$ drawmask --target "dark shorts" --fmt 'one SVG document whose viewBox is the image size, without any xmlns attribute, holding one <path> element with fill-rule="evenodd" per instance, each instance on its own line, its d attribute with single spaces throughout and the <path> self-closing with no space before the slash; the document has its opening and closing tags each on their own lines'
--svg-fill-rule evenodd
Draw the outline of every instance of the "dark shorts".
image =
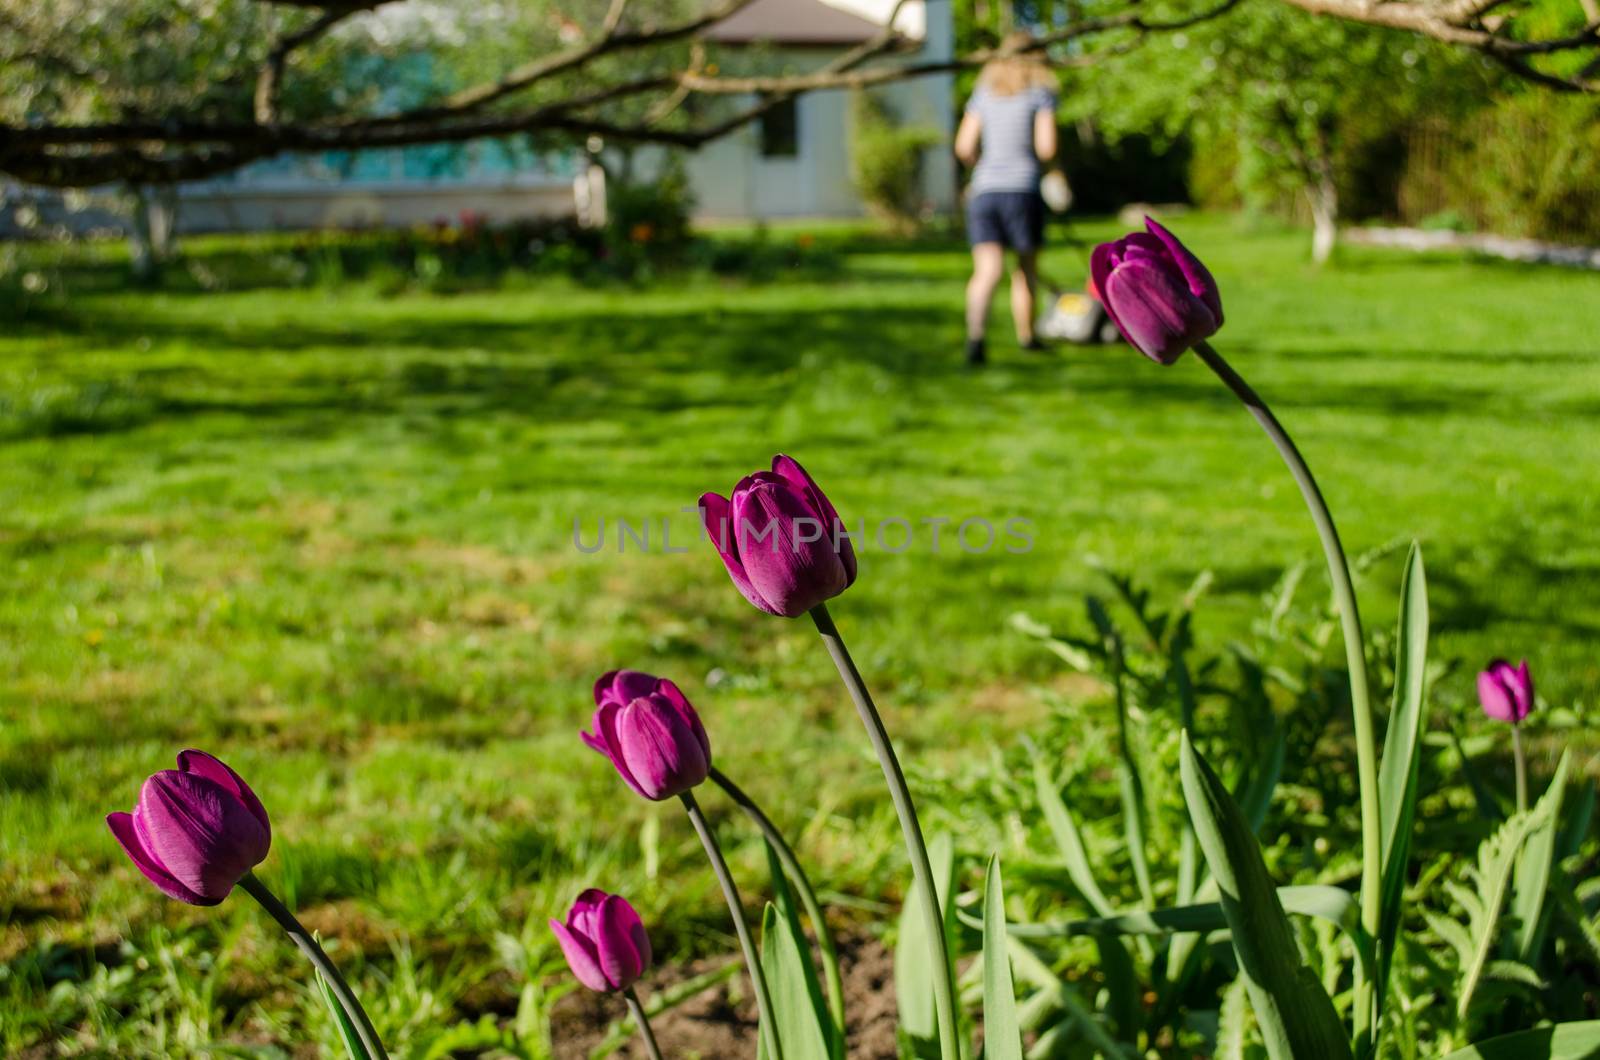
<svg viewBox="0 0 1600 1060">
<path fill-rule="evenodd" d="M 975 196 L 967 203 L 967 226 L 969 241 L 972 245 L 994 242 L 1018 252 L 1036 251 L 1041 247 L 1044 223 L 1044 205 L 1037 192 L 988 191 Z"/>
</svg>

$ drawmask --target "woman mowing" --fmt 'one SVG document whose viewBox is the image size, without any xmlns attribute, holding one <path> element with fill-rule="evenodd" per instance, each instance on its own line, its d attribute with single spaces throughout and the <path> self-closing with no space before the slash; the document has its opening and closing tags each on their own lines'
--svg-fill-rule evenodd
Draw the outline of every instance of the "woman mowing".
<svg viewBox="0 0 1600 1060">
<path fill-rule="evenodd" d="M 1002 42 L 1001 55 L 984 65 L 955 138 L 955 154 L 963 164 L 974 167 L 968 191 L 967 225 L 973 260 L 973 273 L 966 290 L 966 358 L 970 365 L 986 361 L 985 332 L 991 299 L 1004 271 L 1004 252 L 1008 247 L 1016 257 L 1011 279 L 1011 309 L 1019 344 L 1025 351 L 1043 349 L 1033 331 L 1037 258 L 1043 238 L 1044 206 L 1039 193 L 1042 164 L 1054 158 L 1057 148 L 1055 77 L 1042 61 L 1022 52 L 1032 41 L 1026 33 L 1013 33 Z"/>
</svg>

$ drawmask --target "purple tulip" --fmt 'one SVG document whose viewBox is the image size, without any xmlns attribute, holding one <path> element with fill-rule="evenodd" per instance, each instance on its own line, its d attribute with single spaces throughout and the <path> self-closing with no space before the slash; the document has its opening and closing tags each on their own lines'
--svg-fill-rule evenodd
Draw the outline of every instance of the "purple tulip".
<svg viewBox="0 0 1600 1060">
<path fill-rule="evenodd" d="M 1491 718 L 1517 725 L 1530 714 L 1534 705 L 1534 688 L 1530 670 L 1526 659 L 1514 667 L 1504 659 L 1494 659 L 1484 672 L 1479 673 L 1477 680 L 1478 695 L 1484 712 Z"/>
<path fill-rule="evenodd" d="M 1147 232 L 1134 232 L 1116 241 L 1097 246 L 1091 256 L 1091 279 L 1107 311 L 1126 339 L 1144 354 L 1162 364 L 1172 364 L 1184 351 L 1215 333 L 1224 321 L 1217 283 L 1203 264 L 1174 236 L 1152 218 L 1145 217 Z"/>
<path fill-rule="evenodd" d="M 589 888 L 580 894 L 570 910 L 565 923 L 554 919 L 549 921 L 571 970 L 583 985 L 598 992 L 624 991 L 634 984 L 648 967 L 652 956 L 650 943 L 638 913 L 624 898 Z"/>
<path fill-rule="evenodd" d="M 704 525 L 737 588 L 753 605 L 771 614 L 794 618 L 845 591 L 857 577 L 855 552 L 829 499 L 796 461 L 786 455 L 775 456 L 771 472 L 759 471 L 740 480 L 729 499 L 712 492 L 700 497 Z"/>
<path fill-rule="evenodd" d="M 683 794 L 706 780 L 711 762 L 710 740 L 694 708 L 673 682 L 634 670 L 606 672 L 595 685 L 594 733 L 580 732 L 584 744 L 607 757 L 632 789 L 649 799 L 659 801 Z"/>
<path fill-rule="evenodd" d="M 223 762 L 199 750 L 185 750 L 177 756 L 178 769 L 158 772 L 145 781 L 132 813 L 111 813 L 106 818 L 109 829 L 139 870 L 166 895 L 189 904 L 208 906 L 220 903 L 243 876 L 265 859 L 270 847 L 270 823 L 263 805 L 242 778 Z"/>
</svg>

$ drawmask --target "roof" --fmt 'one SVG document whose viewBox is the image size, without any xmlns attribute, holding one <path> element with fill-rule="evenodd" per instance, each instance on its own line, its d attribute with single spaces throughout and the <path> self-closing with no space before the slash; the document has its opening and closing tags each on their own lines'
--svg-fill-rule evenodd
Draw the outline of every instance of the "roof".
<svg viewBox="0 0 1600 1060">
<path fill-rule="evenodd" d="M 706 39 L 725 44 L 770 43 L 796 45 L 835 46 L 860 44 L 875 37 L 882 29 L 881 25 L 818 0 L 756 0 L 709 28 Z"/>
</svg>

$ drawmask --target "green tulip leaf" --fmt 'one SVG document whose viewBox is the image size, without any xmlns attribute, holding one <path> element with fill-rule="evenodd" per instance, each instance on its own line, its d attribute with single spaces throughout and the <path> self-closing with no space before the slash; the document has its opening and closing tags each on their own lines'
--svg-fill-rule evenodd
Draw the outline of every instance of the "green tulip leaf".
<svg viewBox="0 0 1600 1060">
<path fill-rule="evenodd" d="M 361 1039 L 351 1019 L 339 1002 L 321 970 L 313 967 L 319 993 L 333 1018 L 350 1060 L 373 1060 Z"/>
<path fill-rule="evenodd" d="M 1583 1021 L 1559 1024 L 1505 1035 L 1452 1052 L 1440 1060 L 1600 1060 L 1600 1021 Z"/>
<path fill-rule="evenodd" d="M 1375 996 L 1381 1009 L 1394 942 L 1398 936 L 1418 794 L 1423 731 L 1425 727 L 1425 670 L 1429 623 L 1425 573 L 1420 546 L 1413 542 L 1402 582 L 1395 673 L 1394 701 L 1385 735 L 1379 780 L 1382 862 L 1378 966 Z"/>
<path fill-rule="evenodd" d="M 1008 937 L 999 856 L 994 854 L 989 862 L 984 895 L 984 942 L 983 957 L 984 1041 L 983 1054 L 986 1060 L 1023 1060 L 1022 1043 L 1016 1008 L 1015 992 L 1008 949 Z"/>
<path fill-rule="evenodd" d="M 921 888 L 914 884 L 906 896 L 899 921 L 898 941 L 894 953 L 894 972 L 901 1031 L 915 1043 L 937 1043 L 938 1029 L 933 976 L 935 972 L 927 956 L 930 951 L 921 905 Z M 934 836 L 928 844 L 929 858 L 940 906 L 945 916 L 945 929 L 953 962 L 955 958 L 954 933 L 954 904 L 950 899 L 954 878 L 954 854 L 951 836 L 942 833 Z"/>
<path fill-rule="evenodd" d="M 770 843 L 764 843 L 774 895 L 774 902 L 780 927 L 776 957 L 783 967 L 775 971 L 767 956 L 767 935 L 764 929 L 762 961 L 774 994 L 773 1001 L 780 1009 L 803 994 L 805 1001 L 804 1009 L 812 1015 L 803 1021 L 820 1027 L 829 1060 L 843 1060 L 844 1043 L 828 1007 L 812 955 L 812 948 L 802 927 L 798 903 L 776 852 Z M 810 1055 L 806 1051 L 797 1052 L 789 1037 L 781 1037 L 786 1060 L 794 1055 Z M 778 985 L 780 977 L 798 990 L 794 999 L 789 998 Z M 806 1040 L 803 1049 L 810 1049 L 811 1029 L 808 1025 L 799 1035 Z M 797 1024 L 802 1022 L 803 1012 L 789 1018 Z M 783 1036 L 784 1018 L 779 1018 L 779 1033 Z"/>
<path fill-rule="evenodd" d="M 1550 785 L 1533 811 L 1537 821 L 1531 830 L 1517 859 L 1513 876 L 1511 906 L 1513 917 L 1511 945 L 1513 955 L 1522 962 L 1535 961 L 1544 933 L 1544 910 L 1553 869 L 1557 860 L 1557 844 L 1561 821 L 1561 811 L 1570 762 L 1569 752 L 1564 752 Z"/>
<path fill-rule="evenodd" d="M 1352 1055 L 1348 1037 L 1331 1000 L 1312 971 L 1303 963 L 1293 929 L 1272 882 L 1253 830 L 1221 781 L 1192 746 L 1186 731 L 1182 736 L 1181 781 L 1197 837 L 1216 884 L 1253 1011 L 1271 1060 L 1349 1060 Z"/>
<path fill-rule="evenodd" d="M 1229 924 L 1220 901 L 1148 911 L 1138 910 L 1103 918 L 1089 918 L 1057 924 L 1011 924 L 1008 929 L 1016 938 L 1055 938 L 1085 936 L 1158 935 L 1180 932 L 1208 933 L 1228 930 Z M 1359 908 L 1357 896 L 1341 888 L 1325 885 L 1305 885 L 1277 888 L 1278 899 L 1286 913 L 1318 918 L 1336 924 L 1354 939 L 1358 938 Z M 982 922 L 962 912 L 960 919 L 968 926 L 981 929 Z"/>
<path fill-rule="evenodd" d="M 1047 824 L 1059 847 L 1068 875 L 1074 886 L 1100 917 L 1113 916 L 1113 907 L 1099 887 L 1094 875 L 1077 825 L 1061 796 L 1046 762 L 1041 754 L 1030 748 L 1037 799 Z"/>
<path fill-rule="evenodd" d="M 763 912 L 760 959 L 770 992 L 775 1029 L 785 1060 L 833 1060 L 824 1027 L 831 1025 L 808 955 L 808 948 L 790 920 L 769 902 Z M 758 1049 L 758 1057 L 765 1060 L 769 1055 L 762 1035 Z"/>
</svg>

